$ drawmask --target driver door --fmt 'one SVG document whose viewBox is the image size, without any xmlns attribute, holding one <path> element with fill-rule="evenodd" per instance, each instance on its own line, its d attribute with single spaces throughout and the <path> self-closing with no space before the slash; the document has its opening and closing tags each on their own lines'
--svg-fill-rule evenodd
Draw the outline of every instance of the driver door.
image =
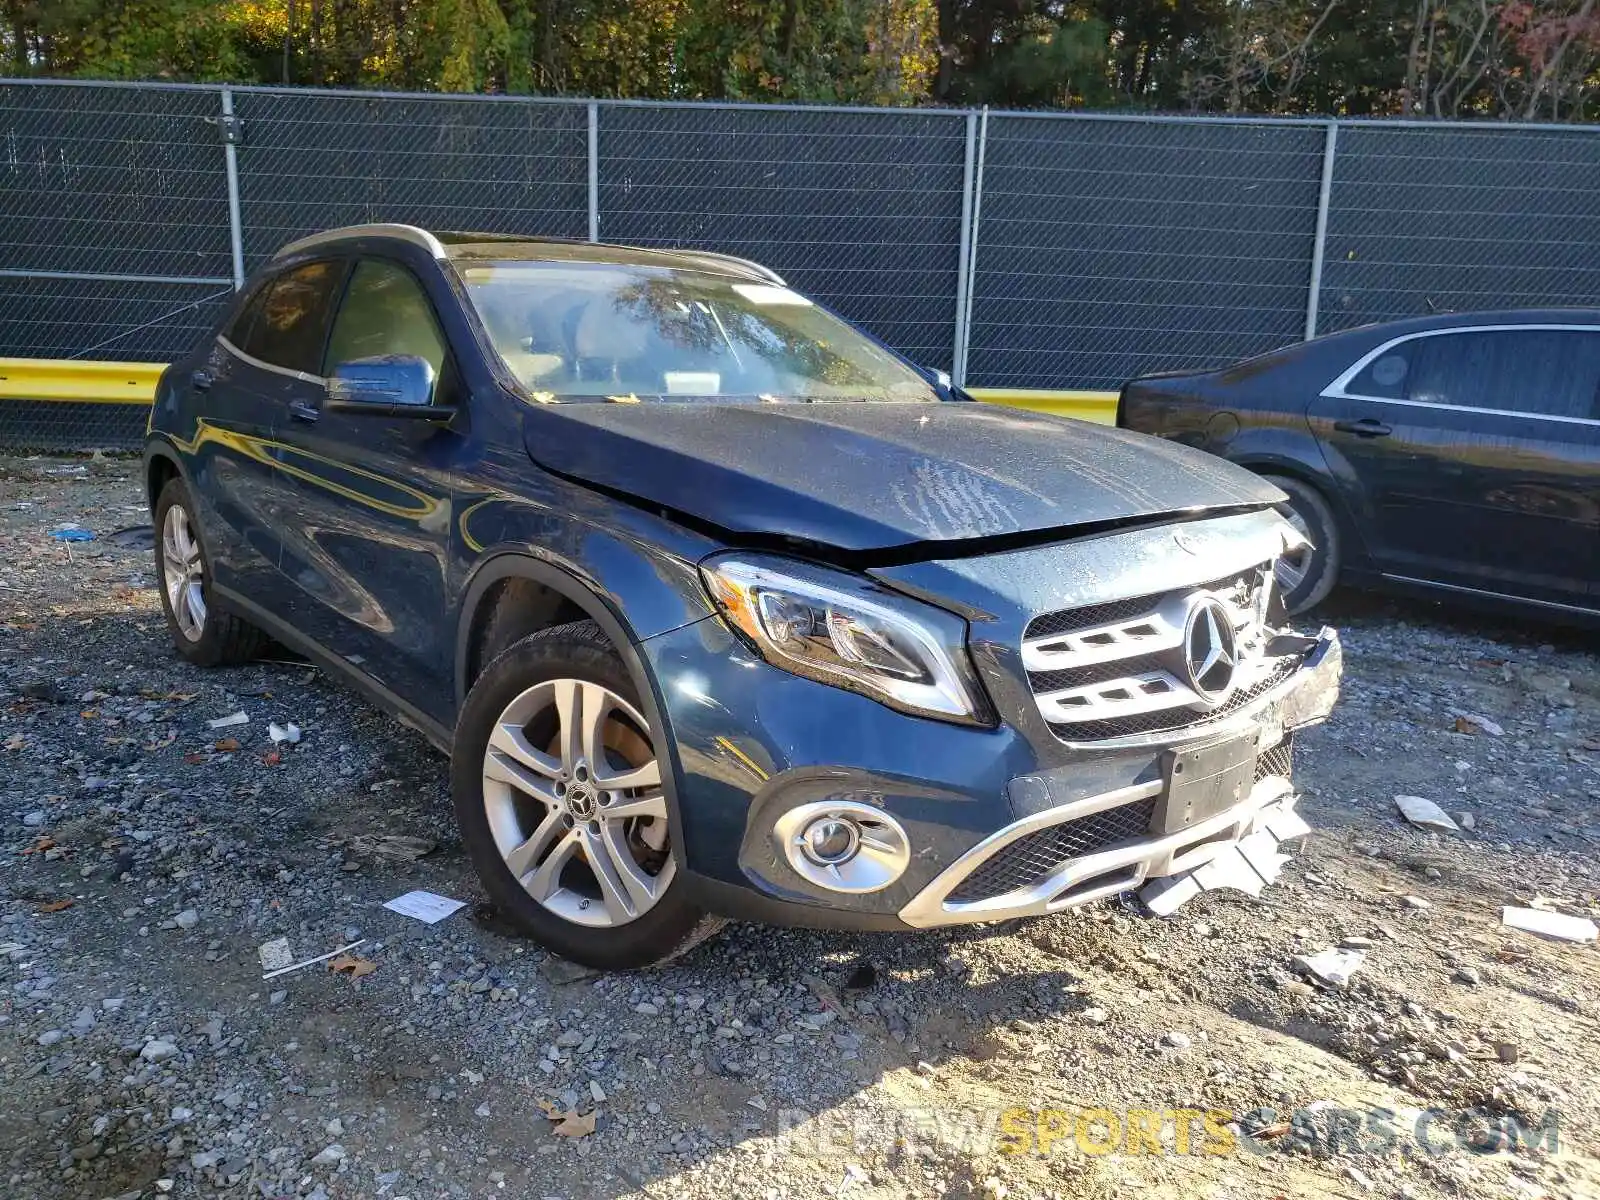
<svg viewBox="0 0 1600 1200">
<path fill-rule="evenodd" d="M 293 625 L 353 663 L 387 689 L 439 720 L 450 721 L 454 646 L 445 629 L 449 536 L 452 520 L 452 478 L 465 442 L 455 425 L 325 406 L 325 386 L 316 400 L 291 404 L 280 422 L 278 443 L 283 472 L 295 480 L 296 510 L 283 535 L 282 571 L 287 580 Z M 421 357 L 433 368 L 434 403 L 451 403 L 457 384 L 446 341 L 425 289 L 407 266 L 391 259 L 367 256 L 355 263 L 331 326 L 321 373 L 327 378 L 341 362 L 393 355 Z"/>
</svg>

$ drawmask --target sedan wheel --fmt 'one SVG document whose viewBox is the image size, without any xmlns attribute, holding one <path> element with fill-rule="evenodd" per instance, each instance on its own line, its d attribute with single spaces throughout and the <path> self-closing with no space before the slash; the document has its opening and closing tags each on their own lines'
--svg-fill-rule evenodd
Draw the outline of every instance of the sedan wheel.
<svg viewBox="0 0 1600 1200">
<path fill-rule="evenodd" d="M 1304 516 L 1296 509 L 1287 506 L 1280 512 L 1292 527 L 1307 540 L 1307 544 L 1297 550 L 1280 555 L 1276 565 L 1276 576 L 1280 587 L 1285 593 L 1296 594 L 1303 589 L 1307 576 L 1312 568 L 1316 551 L 1311 543 L 1315 536 Z"/>
<path fill-rule="evenodd" d="M 589 927 L 612 928 L 633 922 L 659 903 L 675 873 L 668 832 L 668 808 L 646 720 L 628 700 L 598 683 L 561 677 L 526 688 L 505 706 L 492 728 L 482 762 L 482 796 L 488 826 L 506 868 L 534 901 L 563 920 Z"/>
<path fill-rule="evenodd" d="M 204 636 L 207 611 L 204 588 L 204 561 L 186 510 L 178 503 L 167 508 L 163 524 L 160 562 L 163 586 L 174 621 L 180 634 L 191 642 L 198 642 Z"/>
<path fill-rule="evenodd" d="M 1297 478 L 1267 474 L 1267 479 L 1286 493 L 1288 501 L 1277 506 L 1279 512 L 1310 544 L 1282 555 L 1276 565 L 1275 574 L 1287 611 L 1292 615 L 1303 612 L 1324 600 L 1336 584 L 1342 557 L 1338 525 L 1327 501 L 1317 488 Z"/>
</svg>

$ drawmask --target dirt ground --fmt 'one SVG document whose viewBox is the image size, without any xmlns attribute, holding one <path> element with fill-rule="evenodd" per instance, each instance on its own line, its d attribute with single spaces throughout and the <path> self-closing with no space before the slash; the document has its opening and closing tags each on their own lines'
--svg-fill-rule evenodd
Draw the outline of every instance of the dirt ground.
<svg viewBox="0 0 1600 1200">
<path fill-rule="evenodd" d="M 480 893 L 449 821 L 446 762 L 413 734 L 288 655 L 221 672 L 190 668 L 170 652 L 143 535 L 118 532 L 148 521 L 134 462 L 11 458 L 0 460 L 0 848 L 0 1196 L 49 1197 L 953 1197 L 1600 1197 L 1600 951 L 1504 928 L 1500 906 L 1537 904 L 1594 918 L 1600 815 L 1600 668 L 1594 635 L 1422 605 L 1340 595 L 1319 615 L 1346 636 L 1347 689 L 1332 722 L 1299 740 L 1297 774 L 1314 835 L 1262 898 L 1208 893 L 1163 922 L 1110 902 L 1047 919 L 900 937 L 732 927 L 665 971 L 603 978 L 578 970 L 509 935 Z M 1318 985 L 1293 960 L 1355 938 L 1371 944 L 1347 988 Z M 320 964 L 264 981 L 257 947 L 282 936 L 303 959 L 361 940 L 342 971 Z M 382 902 L 418 887 L 468 902 L 432 927 L 383 909 Z M 1431 798 L 1471 829 L 1426 833 L 1398 819 L 1395 794 Z M 267 725 L 294 721 L 301 742 L 274 746 Z M 96 535 L 76 544 L 49 536 L 72 523 Z M 239 710 L 249 723 L 213 731 L 207 722 Z"/>
</svg>

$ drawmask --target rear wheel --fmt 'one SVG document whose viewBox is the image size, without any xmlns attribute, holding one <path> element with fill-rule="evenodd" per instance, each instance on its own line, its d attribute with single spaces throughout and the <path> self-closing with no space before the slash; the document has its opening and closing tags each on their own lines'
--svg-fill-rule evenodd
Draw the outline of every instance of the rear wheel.
<svg viewBox="0 0 1600 1200">
<path fill-rule="evenodd" d="M 1278 506 L 1278 511 L 1311 544 L 1279 558 L 1275 576 L 1289 614 L 1302 613 L 1324 600 L 1336 584 L 1340 562 L 1340 548 L 1337 525 L 1331 508 L 1321 493 L 1313 486 L 1293 477 L 1266 475 L 1266 479 L 1287 493 L 1288 501 Z"/>
<path fill-rule="evenodd" d="M 154 513 L 156 534 L 155 559 L 158 589 L 174 646 L 181 656 L 197 665 L 212 666 L 244 662 L 258 654 L 267 641 L 263 632 L 217 605 L 211 591 L 211 565 L 191 498 L 183 481 L 174 477 L 163 486 Z"/>
<path fill-rule="evenodd" d="M 600 969 L 630 969 L 661 962 L 685 951 L 721 926 L 687 900 L 674 862 L 672 823 L 654 738 L 625 665 L 595 623 L 584 621 L 540 631 L 516 643 L 487 667 L 470 692 L 458 723 L 452 766 L 452 792 L 465 843 L 486 889 L 503 912 L 525 931 L 563 956 Z"/>
</svg>

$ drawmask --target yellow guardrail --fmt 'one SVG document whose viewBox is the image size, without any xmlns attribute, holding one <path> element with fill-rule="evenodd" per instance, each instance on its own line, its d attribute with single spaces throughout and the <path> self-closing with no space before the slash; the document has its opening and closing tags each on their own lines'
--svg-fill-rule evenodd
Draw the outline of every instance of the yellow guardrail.
<svg viewBox="0 0 1600 1200">
<path fill-rule="evenodd" d="M 1118 393 L 1114 391 L 1016 389 L 970 387 L 965 391 L 981 402 L 1033 410 L 1053 415 L 1115 425 Z"/>
<path fill-rule="evenodd" d="M 0 358 L 0 399 L 145 405 L 152 404 L 157 382 L 166 364 L 151 363 Z"/>
<path fill-rule="evenodd" d="M 165 364 L 153 363 L 0 358 L 0 399 L 149 405 L 153 400 L 156 384 Z M 981 402 L 1021 408 L 1057 415 L 1109 424 L 1115 423 L 1116 391 L 1017 389 L 972 387 L 968 393 Z"/>
</svg>

